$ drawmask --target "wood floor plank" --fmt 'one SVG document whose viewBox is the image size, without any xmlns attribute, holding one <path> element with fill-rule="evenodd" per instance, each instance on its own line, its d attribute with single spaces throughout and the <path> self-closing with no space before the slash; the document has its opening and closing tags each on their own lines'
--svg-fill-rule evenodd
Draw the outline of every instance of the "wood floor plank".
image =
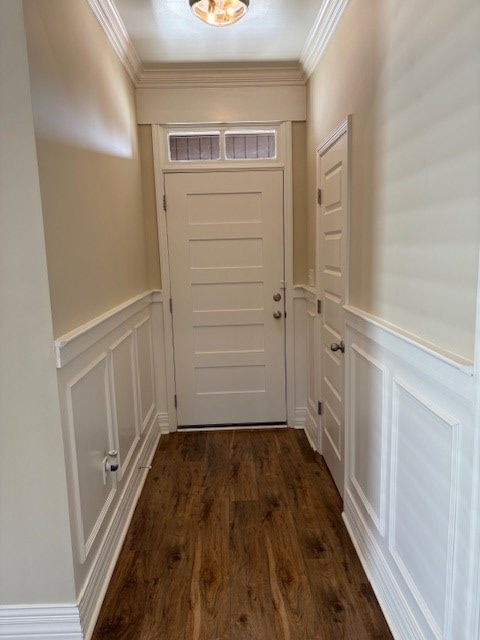
<svg viewBox="0 0 480 640">
<path fill-rule="evenodd" d="M 342 504 L 322 457 L 312 451 L 304 433 L 288 429 L 256 431 L 219 431 L 171 434 L 162 437 L 140 498 L 91 640 L 270 640 L 393 640 L 341 518 Z"/>
<path fill-rule="evenodd" d="M 257 501 L 240 501 L 231 503 L 230 532 L 231 596 L 231 640 L 256 640 L 260 638 L 268 638 L 275 627 L 275 610 L 271 607 L 272 595 L 269 584 L 269 568 L 265 538 L 262 534 L 262 522 L 264 513 Z"/>
<path fill-rule="evenodd" d="M 235 431 L 232 436 L 230 462 L 230 496 L 232 501 L 238 501 L 245 500 L 249 501 L 258 499 L 258 487 L 253 456 L 251 431 Z"/>
</svg>

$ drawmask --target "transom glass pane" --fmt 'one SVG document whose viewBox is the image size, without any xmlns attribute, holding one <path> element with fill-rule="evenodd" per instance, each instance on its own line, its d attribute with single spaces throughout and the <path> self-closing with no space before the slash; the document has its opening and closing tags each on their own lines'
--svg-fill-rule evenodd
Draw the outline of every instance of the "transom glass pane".
<svg viewBox="0 0 480 640">
<path fill-rule="evenodd" d="M 169 134 L 169 152 L 171 161 L 211 161 L 220 159 L 220 133 L 209 133 L 207 134 Z"/>
<path fill-rule="evenodd" d="M 225 143 L 226 159 L 230 160 L 247 159 L 276 159 L 276 136 L 274 131 L 265 131 L 263 132 L 225 132 Z"/>
</svg>

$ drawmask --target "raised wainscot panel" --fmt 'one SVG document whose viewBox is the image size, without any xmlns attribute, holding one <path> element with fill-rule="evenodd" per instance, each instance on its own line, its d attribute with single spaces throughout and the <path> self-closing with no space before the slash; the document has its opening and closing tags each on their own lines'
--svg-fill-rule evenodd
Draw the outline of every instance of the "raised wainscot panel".
<svg viewBox="0 0 480 640">
<path fill-rule="evenodd" d="M 386 387 L 387 373 L 384 366 L 354 343 L 351 349 L 350 367 L 351 421 L 351 445 L 349 465 L 350 479 L 358 497 L 379 533 L 383 536 L 385 532 L 386 487 L 386 463 L 387 459 L 386 446 Z"/>
<path fill-rule="evenodd" d="M 138 380 L 138 388 L 141 431 L 143 432 L 149 421 L 155 406 L 154 401 L 154 379 L 152 355 L 152 340 L 151 319 L 148 317 L 135 325 Z"/>
<path fill-rule="evenodd" d="M 117 440 L 116 447 L 119 453 L 119 469 L 117 473 L 118 481 L 121 479 L 127 467 L 139 438 L 140 429 L 135 374 L 135 353 L 133 331 L 129 330 L 109 348 L 111 355 L 111 374 L 114 424 L 116 425 L 116 436 Z"/>
<path fill-rule="evenodd" d="M 452 638 L 449 617 L 453 586 L 454 542 L 459 447 L 458 442 L 459 421 L 421 395 L 400 378 L 393 378 L 393 422 L 391 464 L 390 528 L 389 547 L 391 555 L 430 629 L 432 639 Z"/>
<path fill-rule="evenodd" d="M 84 562 L 91 548 L 115 493 L 116 483 L 114 476 L 110 474 L 104 481 L 103 460 L 107 452 L 106 446 L 108 442 L 108 449 L 114 448 L 112 433 L 112 419 L 109 390 L 109 372 L 107 355 L 104 353 L 92 362 L 67 383 L 68 425 L 74 496 L 74 509 L 80 562 Z"/>
</svg>

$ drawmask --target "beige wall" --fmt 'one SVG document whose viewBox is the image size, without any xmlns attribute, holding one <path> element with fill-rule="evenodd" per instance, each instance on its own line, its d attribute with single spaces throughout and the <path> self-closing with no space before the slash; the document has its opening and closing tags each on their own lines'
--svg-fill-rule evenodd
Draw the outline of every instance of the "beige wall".
<svg viewBox="0 0 480 640">
<path fill-rule="evenodd" d="M 142 178 L 143 200 L 144 222 L 146 241 L 148 276 L 149 288 L 156 289 L 161 288 L 161 282 L 157 215 L 153 152 L 152 139 L 152 129 L 150 125 L 139 125 L 139 145 L 141 162 Z"/>
<path fill-rule="evenodd" d="M 64 459 L 51 321 L 40 196 L 21 0 L 10 0 L 0 3 L 0 330 L 2 337 L 0 352 L 0 605 L 52 603 L 74 603 L 73 564 L 69 523 Z"/>
<path fill-rule="evenodd" d="M 315 148 L 349 113 L 353 114 L 353 142 L 350 281 L 351 285 L 351 304 L 377 315 L 441 347 L 470 359 L 473 353 L 478 252 L 480 235 L 480 63 L 479 59 L 480 7 L 478 0 L 425 0 L 420 5 L 417 0 L 352 0 L 308 85 L 308 157 L 309 171 L 308 260 L 310 268 L 314 265 L 315 167 Z"/>
<path fill-rule="evenodd" d="M 26 0 L 25 11 L 34 115 L 44 220 L 51 301 L 55 336 L 59 336 L 148 288 L 148 282 L 134 88 L 87 3 L 83 1 L 47 0 Z"/>
<path fill-rule="evenodd" d="M 292 122 L 292 146 L 293 168 L 293 204 L 294 214 L 293 223 L 294 283 L 297 284 L 303 284 L 307 282 L 307 255 L 306 251 L 307 241 L 307 205 L 306 182 L 306 122 Z"/>
</svg>

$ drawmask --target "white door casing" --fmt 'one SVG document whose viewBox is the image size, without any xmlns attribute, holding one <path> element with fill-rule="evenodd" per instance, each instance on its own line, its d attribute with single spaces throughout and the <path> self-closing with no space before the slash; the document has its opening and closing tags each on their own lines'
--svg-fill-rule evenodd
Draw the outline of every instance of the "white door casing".
<svg viewBox="0 0 480 640">
<path fill-rule="evenodd" d="M 322 405 L 322 453 L 338 489 L 343 498 L 344 482 L 345 363 L 344 346 L 345 330 L 344 305 L 346 301 L 348 200 L 348 123 L 346 122 L 318 149 L 317 180 L 321 195 L 318 207 L 318 280 L 319 296 L 322 301 L 322 313 L 320 317 L 320 390 Z"/>
<path fill-rule="evenodd" d="M 173 322 L 178 425 L 183 426 L 198 426 L 236 424 L 286 423 L 285 373 L 285 291 L 281 288 L 284 276 L 283 199 L 283 172 L 279 170 L 251 171 L 217 171 L 165 174 L 165 186 L 168 204 L 167 218 Z M 281 300 L 273 301 L 274 294 L 280 294 Z"/>
</svg>

